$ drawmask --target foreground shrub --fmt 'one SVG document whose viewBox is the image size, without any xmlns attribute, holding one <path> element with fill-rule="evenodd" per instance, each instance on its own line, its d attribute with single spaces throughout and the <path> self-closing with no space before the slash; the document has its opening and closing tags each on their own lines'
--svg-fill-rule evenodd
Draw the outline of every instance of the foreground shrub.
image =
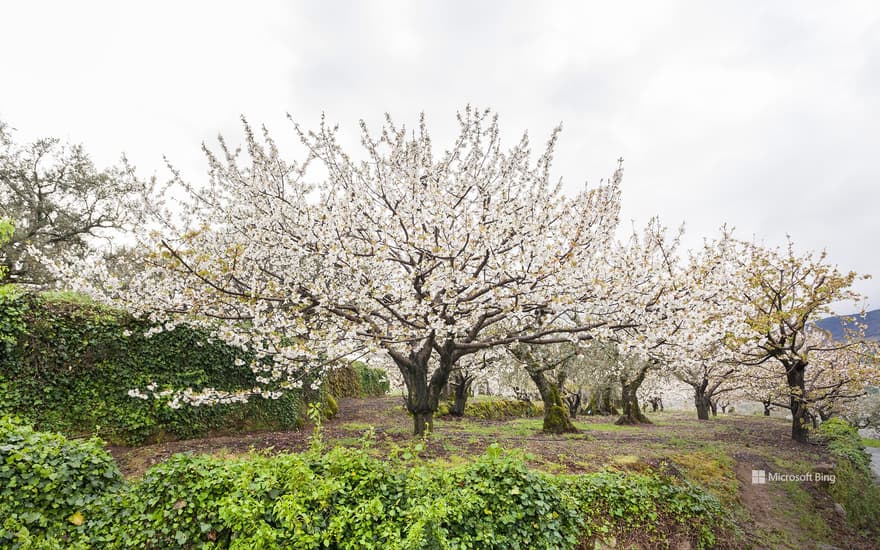
<svg viewBox="0 0 880 550">
<path fill-rule="evenodd" d="M 870 530 L 880 538 L 880 486 L 877 485 L 870 467 L 870 457 L 866 452 L 856 429 L 843 419 L 833 418 L 822 423 L 818 429 L 818 438 L 827 445 L 828 450 L 835 459 L 835 483 L 829 485 L 829 491 L 832 497 L 845 508 L 847 521 L 856 527 Z"/>
<path fill-rule="evenodd" d="M 353 549 L 368 548 L 573 548 L 582 530 L 582 521 L 572 500 L 561 494 L 552 477 L 528 470 L 520 460 L 494 448 L 473 464 L 448 470 L 419 465 L 411 469 L 402 461 L 377 459 L 365 452 L 339 448 L 324 455 L 306 454 L 231 460 L 180 455 L 148 471 L 144 478 L 112 501 L 111 520 L 97 519 L 88 532 L 87 543 L 120 548 L 327 548 Z"/>
<path fill-rule="evenodd" d="M 228 462 L 207 456 L 178 455 L 146 471 L 143 478 L 132 484 L 113 498 L 107 500 L 104 515 L 93 522 L 88 532 L 88 542 L 95 546 L 119 548 L 190 548 L 208 544 L 227 548 L 232 532 L 222 524 L 219 514 L 224 498 L 230 494 L 242 464 L 234 460 Z"/>
<path fill-rule="evenodd" d="M 571 549 L 613 536 L 650 535 L 654 546 L 662 545 L 662 535 L 685 536 L 697 547 L 711 545 L 720 510 L 716 500 L 693 487 L 651 474 L 600 473 L 581 476 L 557 476 L 527 469 L 520 454 L 510 454 L 493 445 L 472 463 L 449 468 L 418 460 L 419 444 L 378 459 L 367 449 L 335 449 L 324 454 L 316 449 L 305 453 L 226 458 L 178 455 L 148 470 L 140 480 L 125 483 L 98 441 L 72 442 L 54 434 L 42 434 L 5 420 L 3 450 L 7 453 L 1 513 L 7 517 L 0 545 L 5 548 L 260 549 L 376 548 L 397 549 Z M 19 452 L 34 447 L 46 450 Z"/>
<path fill-rule="evenodd" d="M 96 503 L 108 493 L 112 493 L 121 487 L 121 475 L 113 459 L 104 449 L 101 440 L 91 439 L 82 441 L 70 440 L 58 434 L 35 431 L 30 427 L 9 417 L 2 417 L 0 421 L 0 548 L 15 547 L 23 541 L 35 538 L 50 547 L 68 540 L 93 512 Z"/>
</svg>

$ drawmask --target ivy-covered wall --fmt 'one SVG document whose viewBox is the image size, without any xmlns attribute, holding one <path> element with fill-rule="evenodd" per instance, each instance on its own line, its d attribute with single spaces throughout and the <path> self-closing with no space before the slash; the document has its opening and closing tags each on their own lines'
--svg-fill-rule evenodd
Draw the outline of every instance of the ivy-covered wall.
<svg viewBox="0 0 880 550">
<path fill-rule="evenodd" d="M 287 429 L 300 425 L 308 396 L 289 391 L 276 401 L 255 397 L 246 404 L 231 404 L 173 409 L 157 399 L 144 400 L 128 396 L 128 391 L 155 383 L 160 388 L 192 388 L 213 387 L 224 391 L 253 386 L 253 376 L 248 366 L 234 366 L 237 357 L 247 360 L 242 351 L 209 339 L 205 333 L 184 326 L 146 338 L 149 323 L 135 319 L 125 313 L 88 302 L 74 295 L 41 295 L 25 294 L 10 286 L 0 287 L 0 414 L 11 413 L 29 419 L 38 429 L 58 431 L 68 434 L 97 434 L 114 443 L 135 444 L 153 440 L 195 437 L 209 432 L 254 429 Z"/>
</svg>

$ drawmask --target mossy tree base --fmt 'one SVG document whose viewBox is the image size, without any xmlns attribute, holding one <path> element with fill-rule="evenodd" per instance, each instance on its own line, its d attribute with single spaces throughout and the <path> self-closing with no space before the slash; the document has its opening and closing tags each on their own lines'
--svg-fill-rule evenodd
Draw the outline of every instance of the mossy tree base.
<svg viewBox="0 0 880 550">
<path fill-rule="evenodd" d="M 630 425 L 649 424 L 653 424 L 648 418 L 641 414 L 629 416 L 626 415 L 620 416 L 615 423 L 617 425 Z"/>
<path fill-rule="evenodd" d="M 565 408 L 560 405 L 553 405 L 546 411 L 543 422 L 543 432 L 555 434 L 572 433 L 577 433 L 578 431 L 571 421 Z"/>
</svg>

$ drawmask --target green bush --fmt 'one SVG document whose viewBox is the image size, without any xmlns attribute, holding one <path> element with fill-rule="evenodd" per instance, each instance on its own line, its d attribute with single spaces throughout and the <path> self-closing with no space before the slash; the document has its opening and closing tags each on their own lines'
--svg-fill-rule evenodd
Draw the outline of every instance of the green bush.
<svg viewBox="0 0 880 550">
<path fill-rule="evenodd" d="M 371 367 L 361 362 L 355 361 L 352 365 L 356 371 L 360 380 L 361 390 L 361 396 L 366 397 L 380 397 L 386 395 L 390 390 L 390 384 L 385 371 L 380 368 Z"/>
<path fill-rule="evenodd" d="M 38 428 L 73 434 L 98 434 L 114 443 L 135 444 L 151 440 L 195 437 L 210 431 L 226 431 L 248 429 L 285 429 L 300 425 L 303 396 L 297 392 L 287 392 L 277 401 L 255 397 L 245 404 L 240 403 L 172 409 L 161 399 L 138 399 L 128 395 L 129 390 L 155 384 L 158 390 L 209 387 L 229 391 L 254 386 L 253 374 L 248 366 L 251 358 L 241 351 L 211 339 L 206 332 L 183 326 L 148 337 L 149 322 L 134 319 L 125 313 L 62 294 L 43 296 L 15 293 L 5 298 L 0 292 L 0 340 L 6 340 L 6 353 L 0 357 L 0 402 L 7 412 L 30 418 Z"/>
<path fill-rule="evenodd" d="M 113 524 L 117 536 L 103 538 L 105 544 L 134 548 L 185 548 L 204 545 L 226 548 L 352 548 L 572 548 L 576 543 L 583 524 L 571 500 L 560 494 L 551 477 L 528 470 L 521 461 L 494 448 L 471 465 L 454 469 L 408 468 L 402 462 L 377 459 L 365 452 L 339 448 L 324 455 L 286 455 L 231 461 L 201 457 L 180 456 L 150 470 L 142 482 L 136 483 L 118 502 L 120 512 Z"/>
<path fill-rule="evenodd" d="M 847 521 L 856 527 L 871 530 L 875 536 L 880 536 L 880 487 L 876 484 L 870 466 L 870 457 L 866 452 L 857 431 L 846 421 L 840 418 L 833 418 L 822 423 L 818 429 L 818 438 L 827 445 L 828 450 L 835 459 L 835 482 L 829 485 L 829 492 L 834 499 L 845 508 Z"/>
<path fill-rule="evenodd" d="M 232 490 L 241 467 L 241 461 L 228 461 L 207 456 L 178 455 L 148 470 L 143 477 L 105 502 L 104 514 L 88 524 L 85 535 L 87 544 L 95 547 L 118 548 L 186 548 L 215 546 L 227 549 L 232 532 L 224 525 L 219 515 L 224 499 Z"/>
<path fill-rule="evenodd" d="M 412 524 L 407 535 L 407 548 L 574 548 L 584 528 L 583 519 L 577 510 L 575 501 L 558 487 L 558 478 L 527 469 L 518 455 L 505 454 L 498 446 L 490 446 L 485 455 L 467 466 L 439 471 L 416 471 L 408 488 L 416 495 L 417 505 L 413 507 Z"/>
<path fill-rule="evenodd" d="M 333 395 L 329 393 L 325 395 L 323 403 L 322 412 L 323 416 L 327 419 L 331 419 L 337 416 L 339 409 L 338 403 L 337 402 Z"/>
<path fill-rule="evenodd" d="M 0 285 L 0 366 L 10 360 L 17 342 L 26 329 L 24 318 L 27 310 L 27 305 L 23 298 L 23 294 L 13 285 Z"/>
<path fill-rule="evenodd" d="M 818 429 L 819 439 L 826 444 L 828 449 L 835 457 L 844 458 L 858 468 L 870 472 L 870 457 L 866 452 L 860 436 L 855 428 L 844 419 L 835 417 L 823 422 Z"/>
<path fill-rule="evenodd" d="M 608 472 L 578 476 L 556 476 L 527 469 L 520 454 L 507 453 L 494 445 L 472 463 L 448 468 L 418 459 L 420 443 L 379 459 L 368 451 L 338 448 L 323 454 L 316 450 L 299 454 L 261 455 L 228 459 L 206 456 L 178 455 L 148 470 L 140 480 L 125 483 L 97 442 L 71 442 L 52 434 L 41 434 L 8 422 L 3 448 L 14 446 L 56 449 L 60 451 L 34 451 L 38 459 L 19 469 L 21 461 L 9 463 L 1 513 L 16 519 L 6 521 L 5 548 L 92 548 L 183 549 L 198 548 L 263 549 L 374 548 L 403 549 L 512 549 L 593 547 L 593 540 L 632 533 L 656 534 L 655 546 L 662 546 L 661 534 L 688 535 L 697 547 L 711 545 L 721 510 L 716 500 L 697 489 L 657 475 Z M 51 475 L 60 471 L 58 464 L 67 464 L 71 473 L 56 482 Z M 34 523 L 24 530 L 20 515 L 48 519 Z M 19 491 L 26 486 L 43 490 Z"/>
<path fill-rule="evenodd" d="M 48 547 L 70 539 L 91 514 L 96 504 L 105 493 L 116 491 L 121 486 L 122 478 L 116 464 L 98 439 L 70 440 L 58 434 L 34 431 L 31 427 L 9 417 L 1 417 L 0 422 L 0 547 L 17 547 L 24 541 L 39 541 Z"/>
</svg>

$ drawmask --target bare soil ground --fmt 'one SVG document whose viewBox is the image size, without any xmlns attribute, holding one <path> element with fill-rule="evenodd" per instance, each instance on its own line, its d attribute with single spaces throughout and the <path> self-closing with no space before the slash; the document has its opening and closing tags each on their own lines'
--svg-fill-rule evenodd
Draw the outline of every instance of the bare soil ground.
<svg viewBox="0 0 880 550">
<path fill-rule="evenodd" d="M 853 531 L 836 513 L 827 492 L 811 482 L 784 482 L 752 483 L 753 470 L 791 474 L 809 474 L 816 465 L 831 462 L 819 447 L 792 442 L 789 423 L 782 419 L 739 415 L 723 415 L 708 421 L 698 421 L 694 412 L 647 413 L 653 424 L 630 427 L 614 426 L 614 417 L 578 417 L 575 422 L 581 433 L 562 435 L 541 434 L 541 418 L 512 419 L 503 421 L 445 417 L 435 419 L 433 434 L 424 441 L 420 457 L 449 464 L 464 462 L 495 442 L 508 449 L 521 449 L 531 466 L 555 473 L 584 473 L 608 467 L 637 470 L 662 465 L 674 468 L 718 494 L 739 530 L 737 545 L 747 548 L 816 549 L 840 548 L 849 549 L 880 547 Z M 322 432 L 326 443 L 350 447 L 361 447 L 364 434 L 372 429 L 372 451 L 381 454 L 413 445 L 412 425 L 399 396 L 370 399 L 340 399 L 338 416 L 324 424 Z M 307 448 L 313 432 L 311 425 L 296 431 L 218 435 L 201 439 L 169 442 L 136 448 L 114 447 L 110 449 L 126 475 L 135 477 L 154 464 L 182 452 L 235 455 L 258 451 L 301 451 Z"/>
</svg>

